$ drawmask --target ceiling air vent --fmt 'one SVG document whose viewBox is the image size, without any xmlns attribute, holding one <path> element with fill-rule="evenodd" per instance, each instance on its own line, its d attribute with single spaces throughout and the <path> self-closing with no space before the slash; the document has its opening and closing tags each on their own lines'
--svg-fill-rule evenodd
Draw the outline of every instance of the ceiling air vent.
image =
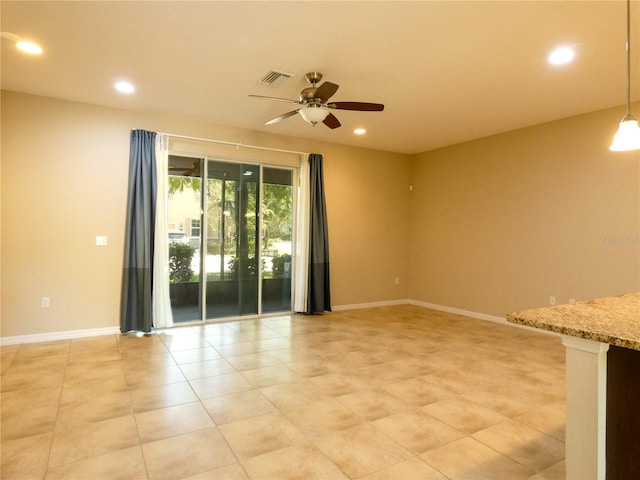
<svg viewBox="0 0 640 480">
<path fill-rule="evenodd" d="M 282 85 L 290 78 L 295 75 L 278 71 L 273 70 L 266 73 L 258 82 L 258 83 L 269 86 L 278 87 Z"/>
</svg>

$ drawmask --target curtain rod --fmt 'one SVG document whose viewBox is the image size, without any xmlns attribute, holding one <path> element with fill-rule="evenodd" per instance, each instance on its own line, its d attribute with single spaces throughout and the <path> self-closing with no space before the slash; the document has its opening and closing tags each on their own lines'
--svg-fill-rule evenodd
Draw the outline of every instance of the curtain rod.
<svg viewBox="0 0 640 480">
<path fill-rule="evenodd" d="M 297 151 L 258 146 L 254 145 L 249 145 L 240 143 L 223 141 L 219 140 L 209 139 L 188 136 L 159 132 L 155 132 L 161 135 L 165 135 L 172 138 L 189 140 L 220 144 L 232 146 L 271 151 L 295 154 L 302 155 L 307 155 L 310 153 Z"/>
</svg>

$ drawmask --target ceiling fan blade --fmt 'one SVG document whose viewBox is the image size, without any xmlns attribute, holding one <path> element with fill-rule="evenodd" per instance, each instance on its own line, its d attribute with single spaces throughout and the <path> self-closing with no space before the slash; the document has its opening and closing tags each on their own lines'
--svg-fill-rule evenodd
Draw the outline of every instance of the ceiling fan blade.
<svg viewBox="0 0 640 480">
<path fill-rule="evenodd" d="M 248 95 L 249 97 L 256 98 L 271 100 L 280 101 L 290 103 L 294 103 L 299 104 L 300 102 L 296 100 L 288 99 L 283 98 L 266 96 L 256 95 Z"/>
<path fill-rule="evenodd" d="M 318 87 L 314 95 L 315 98 L 320 98 L 324 104 L 329 98 L 335 94 L 339 87 L 338 85 L 330 82 L 325 82 Z"/>
<path fill-rule="evenodd" d="M 294 110 L 273 118 L 265 122 L 265 125 L 269 125 L 277 123 L 285 119 L 295 115 L 298 113 L 299 109 Z"/>
<path fill-rule="evenodd" d="M 344 110 L 367 111 L 384 111 L 384 105 L 382 104 L 359 102 L 333 102 L 328 104 L 327 103 L 327 107 L 332 108 Z"/>
<path fill-rule="evenodd" d="M 200 166 L 199 166 L 198 162 L 194 162 L 193 166 L 187 167 L 188 166 L 181 167 L 173 165 L 170 165 L 168 169 L 170 171 L 180 171 L 184 172 L 195 171 L 199 170 Z"/>
<path fill-rule="evenodd" d="M 329 114 L 323 121 L 324 124 L 330 128 L 333 129 L 340 127 L 341 125 L 339 121 L 333 114 L 329 113 Z"/>
</svg>

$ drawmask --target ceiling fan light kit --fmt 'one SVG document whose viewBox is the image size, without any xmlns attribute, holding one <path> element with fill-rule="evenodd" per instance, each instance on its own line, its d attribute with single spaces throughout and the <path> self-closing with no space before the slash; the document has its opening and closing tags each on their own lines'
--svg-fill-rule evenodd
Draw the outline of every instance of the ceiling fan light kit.
<svg viewBox="0 0 640 480">
<path fill-rule="evenodd" d="M 613 142 L 609 148 L 612 151 L 628 151 L 640 149 L 640 128 L 637 120 L 630 112 L 630 107 L 631 103 L 630 96 L 630 86 L 631 82 L 630 75 L 630 64 L 631 60 L 630 47 L 630 0 L 627 0 L 626 8 L 627 18 L 627 41 L 626 45 L 627 61 L 627 112 L 621 121 L 617 132 L 614 137 Z"/>
<path fill-rule="evenodd" d="M 299 112 L 298 112 L 305 121 L 315 126 L 316 123 L 324 121 L 329 114 L 329 110 L 325 107 L 320 106 L 316 105 L 310 105 L 299 109 Z"/>
<path fill-rule="evenodd" d="M 322 122 L 329 128 L 334 129 L 341 126 L 340 122 L 330 111 L 330 109 L 359 111 L 384 111 L 384 105 L 382 104 L 359 102 L 334 102 L 328 103 L 329 98 L 335 94 L 339 87 L 338 85 L 330 82 L 325 82 L 318 86 L 318 84 L 322 78 L 322 74 L 318 72 L 309 72 L 304 77 L 311 86 L 303 89 L 299 95 L 299 100 L 295 100 L 257 95 L 248 95 L 251 97 L 279 101 L 301 105 L 298 109 L 280 115 L 265 122 L 266 125 L 277 123 L 285 119 L 298 114 L 307 122 L 315 126 L 318 122 Z"/>
</svg>

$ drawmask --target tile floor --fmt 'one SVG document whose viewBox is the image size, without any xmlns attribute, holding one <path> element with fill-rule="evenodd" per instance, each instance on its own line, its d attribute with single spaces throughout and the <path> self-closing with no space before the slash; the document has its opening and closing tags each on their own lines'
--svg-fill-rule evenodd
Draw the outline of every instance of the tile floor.
<svg viewBox="0 0 640 480">
<path fill-rule="evenodd" d="M 2 347 L 1 479 L 191 479 L 300 479 L 425 480 L 464 479 L 547 480 L 564 479 L 564 350 L 558 337 L 412 306 L 401 306 L 337 312 L 320 316 L 285 316 L 171 329 L 146 337 L 116 335 Z"/>
</svg>

